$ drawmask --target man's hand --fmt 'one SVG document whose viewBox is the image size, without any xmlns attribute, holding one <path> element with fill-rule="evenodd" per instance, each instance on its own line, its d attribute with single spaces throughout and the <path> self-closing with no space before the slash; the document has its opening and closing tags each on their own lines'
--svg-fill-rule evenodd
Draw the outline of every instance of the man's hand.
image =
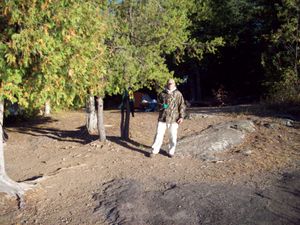
<svg viewBox="0 0 300 225">
<path fill-rule="evenodd" d="M 181 124 L 183 122 L 183 118 L 179 118 L 177 121 L 178 124 Z"/>
</svg>

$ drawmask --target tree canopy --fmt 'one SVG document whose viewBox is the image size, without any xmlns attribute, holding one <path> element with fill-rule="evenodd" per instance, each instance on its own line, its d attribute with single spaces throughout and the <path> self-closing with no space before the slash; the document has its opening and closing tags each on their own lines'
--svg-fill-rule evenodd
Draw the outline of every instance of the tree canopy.
<svg viewBox="0 0 300 225">
<path fill-rule="evenodd" d="M 19 1 L 5 1 L 1 2 L 1 16 L 0 53 L 1 99 L 7 99 L 29 109 L 29 110 L 38 108 L 48 100 L 55 106 L 67 107 L 73 104 L 75 98 L 82 100 L 88 91 L 93 92 L 103 92 L 104 76 L 105 76 L 104 59 L 105 50 L 104 41 L 107 27 L 105 22 L 105 15 L 97 1 L 32 1 Z"/>
<path fill-rule="evenodd" d="M 124 89 L 131 87 L 135 90 L 145 87 L 152 88 L 161 88 L 166 79 L 173 76 L 180 77 L 175 68 L 190 62 L 207 73 L 211 83 L 222 83 L 231 90 L 238 86 L 240 92 L 251 94 L 251 89 L 255 89 L 260 96 L 269 95 L 281 101 L 298 96 L 299 88 L 299 0 L 277 0 L 272 2 L 264 0 L 228 0 L 224 1 L 214 0 L 191 1 L 187 0 L 148 0 L 138 1 L 132 0 L 116 1 L 78 0 L 60 1 L 56 0 L 30 1 L 11 0 L 0 2 L 0 98 L 15 102 L 31 111 L 41 107 L 48 99 L 54 107 L 68 107 L 72 105 L 82 105 L 87 94 L 102 96 L 122 93 Z M 204 81 L 204 86 L 211 90 L 214 86 Z M 287 87 L 291 87 L 289 93 L 285 95 Z"/>
</svg>

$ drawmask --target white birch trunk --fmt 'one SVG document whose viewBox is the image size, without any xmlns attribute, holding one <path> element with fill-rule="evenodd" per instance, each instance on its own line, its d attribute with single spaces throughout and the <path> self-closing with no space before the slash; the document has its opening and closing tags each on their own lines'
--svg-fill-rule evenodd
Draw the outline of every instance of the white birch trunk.
<svg viewBox="0 0 300 225">
<path fill-rule="evenodd" d="M 7 175 L 5 169 L 4 151 L 3 140 L 3 120 L 4 106 L 3 101 L 0 101 L 0 191 L 12 196 L 17 196 L 20 202 L 20 208 L 24 202 L 22 197 L 26 190 L 30 189 L 33 186 L 23 183 L 18 183 L 10 179 Z"/>
<path fill-rule="evenodd" d="M 50 100 L 47 100 L 45 103 L 45 107 L 44 116 L 50 116 L 51 112 L 51 107 Z"/>
<path fill-rule="evenodd" d="M 87 115 L 86 126 L 89 133 L 90 134 L 96 134 L 97 132 L 97 116 L 95 106 L 95 101 L 94 96 L 89 96 L 89 98 L 87 104 Z"/>
</svg>

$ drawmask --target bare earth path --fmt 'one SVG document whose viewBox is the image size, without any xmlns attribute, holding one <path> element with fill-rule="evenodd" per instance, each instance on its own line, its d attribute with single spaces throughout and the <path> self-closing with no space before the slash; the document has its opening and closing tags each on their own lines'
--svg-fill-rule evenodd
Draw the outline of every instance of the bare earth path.
<svg viewBox="0 0 300 225">
<path fill-rule="evenodd" d="M 248 115 L 229 112 L 198 115 L 185 120 L 179 131 L 180 138 L 199 132 L 211 125 L 226 121 L 249 119 L 255 122 L 256 130 L 243 144 L 217 156 L 219 160 L 205 161 L 189 157 L 176 157 L 171 159 L 162 154 L 152 159 L 147 157 L 155 132 L 157 113 L 137 113 L 131 120 L 130 143 L 119 141 L 119 125 L 120 115 L 118 111 L 105 111 L 105 121 L 108 140 L 104 145 L 95 138 L 87 135 L 82 127 L 85 122 L 85 114 L 81 112 L 64 112 L 55 114 L 50 119 L 18 124 L 8 127 L 9 141 L 5 147 L 6 167 L 8 175 L 16 181 L 30 180 L 38 184 L 36 189 L 26 194 L 26 208 L 17 209 L 16 200 L 9 200 L 0 195 L 0 224 L 141 224 L 300 224 L 300 184 L 299 180 L 300 138 L 300 130 L 298 126 L 291 127 L 285 125 L 286 121 L 275 117 Z"/>
</svg>

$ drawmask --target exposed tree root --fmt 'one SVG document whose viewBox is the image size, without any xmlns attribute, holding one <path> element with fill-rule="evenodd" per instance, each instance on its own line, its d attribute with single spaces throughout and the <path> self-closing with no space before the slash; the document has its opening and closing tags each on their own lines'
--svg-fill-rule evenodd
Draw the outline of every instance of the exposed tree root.
<svg viewBox="0 0 300 225">
<path fill-rule="evenodd" d="M 24 207 L 25 206 L 24 197 L 25 192 L 33 188 L 35 186 L 30 184 L 24 183 L 18 183 L 12 180 L 7 176 L 0 175 L 0 192 L 2 192 L 12 197 L 16 197 L 18 202 L 18 207 L 19 209 Z"/>
</svg>

